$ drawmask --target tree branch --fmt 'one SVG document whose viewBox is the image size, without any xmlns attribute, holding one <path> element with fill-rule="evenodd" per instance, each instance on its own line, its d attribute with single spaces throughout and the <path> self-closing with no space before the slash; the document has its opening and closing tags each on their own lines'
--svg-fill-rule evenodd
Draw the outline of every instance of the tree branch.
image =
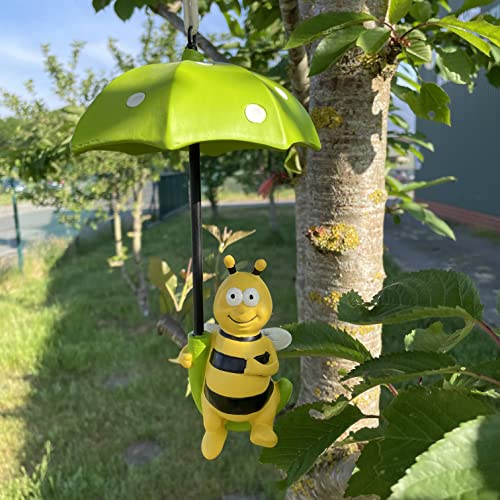
<svg viewBox="0 0 500 500">
<path fill-rule="evenodd" d="M 290 61 L 289 70 L 289 74 L 293 90 L 293 92 L 306 109 L 308 109 L 310 80 L 308 76 L 309 68 L 307 51 L 304 46 L 291 49 L 288 50 Z M 297 0 L 279 0 L 279 4 L 282 18 L 286 32 L 288 36 L 296 28 L 300 21 L 300 13 Z"/>
<path fill-rule="evenodd" d="M 163 4 L 158 4 L 150 6 L 151 10 L 169 22 L 174 28 L 183 33 L 186 34 L 183 20 L 167 6 Z M 227 63 L 228 61 L 208 39 L 200 33 L 198 32 L 196 36 L 198 45 L 209 58 L 216 62 L 220 62 Z"/>
<path fill-rule="evenodd" d="M 180 322 L 168 314 L 163 314 L 157 324 L 157 330 L 159 335 L 165 335 L 169 337 L 176 345 L 182 348 L 187 342 L 187 336 Z"/>
</svg>

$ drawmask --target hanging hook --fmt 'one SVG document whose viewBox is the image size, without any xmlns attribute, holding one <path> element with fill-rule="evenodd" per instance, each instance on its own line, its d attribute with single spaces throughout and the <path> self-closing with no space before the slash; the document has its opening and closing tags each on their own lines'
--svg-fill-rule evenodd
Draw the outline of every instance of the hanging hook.
<svg viewBox="0 0 500 500">
<path fill-rule="evenodd" d="M 198 31 L 199 25 L 199 21 L 198 0 L 183 0 L 184 20 L 184 24 L 185 30 L 187 34 L 188 39 L 188 43 L 187 48 L 197 50 L 196 41 L 196 35 Z"/>
<path fill-rule="evenodd" d="M 188 40 L 187 47 L 188 49 L 197 50 L 196 38 L 196 34 L 193 34 L 193 26 L 189 26 L 187 30 L 187 36 Z"/>
</svg>

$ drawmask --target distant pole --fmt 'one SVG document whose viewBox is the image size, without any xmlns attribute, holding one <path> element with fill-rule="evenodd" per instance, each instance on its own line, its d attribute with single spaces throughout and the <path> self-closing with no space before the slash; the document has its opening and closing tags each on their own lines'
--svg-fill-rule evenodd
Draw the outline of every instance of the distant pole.
<svg viewBox="0 0 500 500">
<path fill-rule="evenodd" d="M 16 194 L 15 189 L 14 180 L 11 180 L 12 196 L 12 201 L 14 217 L 15 226 L 16 234 L 16 245 L 18 257 L 18 267 L 20 272 L 22 273 L 24 264 L 22 245 L 20 226 L 19 219 Z"/>
</svg>

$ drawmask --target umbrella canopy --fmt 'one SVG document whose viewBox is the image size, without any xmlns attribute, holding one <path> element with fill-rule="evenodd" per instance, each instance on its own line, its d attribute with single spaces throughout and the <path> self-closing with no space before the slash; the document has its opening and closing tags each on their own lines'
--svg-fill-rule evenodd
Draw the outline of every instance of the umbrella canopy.
<svg viewBox="0 0 500 500">
<path fill-rule="evenodd" d="M 201 153 L 217 155 L 233 150 L 255 148 L 269 148 L 285 150 L 295 144 L 309 146 L 317 150 L 321 148 L 318 135 L 307 112 L 292 94 L 276 82 L 237 66 L 226 64 L 183 61 L 174 63 L 148 65 L 133 69 L 118 77 L 105 87 L 81 118 L 75 130 L 71 145 L 75 155 L 90 150 L 106 150 L 119 151 L 131 154 L 140 154 L 166 150 L 178 150 L 200 142 Z"/>
</svg>

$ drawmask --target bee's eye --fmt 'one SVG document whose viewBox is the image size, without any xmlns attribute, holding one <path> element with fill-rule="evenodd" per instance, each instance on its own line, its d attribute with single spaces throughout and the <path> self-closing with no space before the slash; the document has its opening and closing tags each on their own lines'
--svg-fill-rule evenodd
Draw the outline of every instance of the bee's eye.
<svg viewBox="0 0 500 500">
<path fill-rule="evenodd" d="M 243 293 L 243 300 L 245 304 L 246 305 L 250 307 L 255 307 L 259 302 L 260 297 L 259 294 L 255 288 L 247 288 Z"/>
<path fill-rule="evenodd" d="M 243 294 L 241 290 L 237 288 L 231 288 L 227 291 L 226 295 L 226 299 L 227 303 L 231 306 L 235 306 L 240 305 L 243 299 Z"/>
</svg>

